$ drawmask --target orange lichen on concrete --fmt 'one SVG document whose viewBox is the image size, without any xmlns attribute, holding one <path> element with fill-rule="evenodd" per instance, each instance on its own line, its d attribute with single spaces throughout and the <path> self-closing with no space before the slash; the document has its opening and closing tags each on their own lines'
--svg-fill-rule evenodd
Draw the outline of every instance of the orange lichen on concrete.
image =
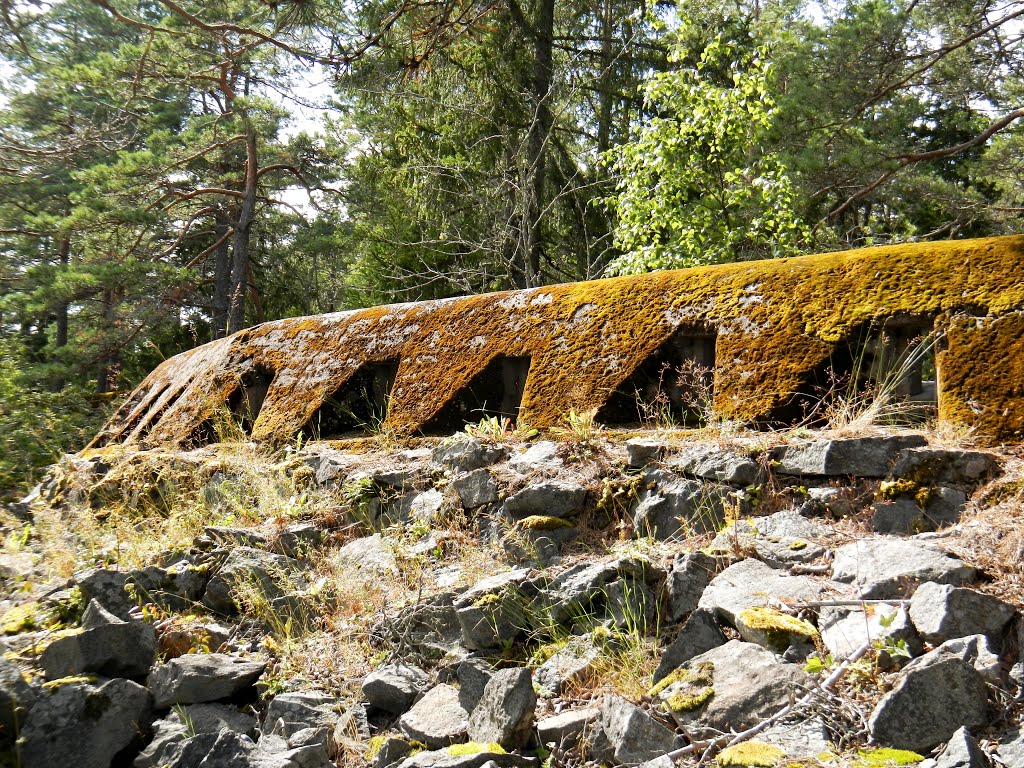
<svg viewBox="0 0 1024 768">
<path fill-rule="evenodd" d="M 1007 365 L 1006 354 L 1020 345 L 1019 321 L 999 317 L 1024 307 L 1024 236 L 895 246 L 769 261 L 748 262 L 369 309 L 265 323 L 167 360 L 142 383 L 94 442 L 178 444 L 191 440 L 255 370 L 274 375 L 252 430 L 254 440 L 289 440 L 364 363 L 398 362 L 386 426 L 408 434 L 421 429 L 496 356 L 531 358 L 519 418 L 537 428 L 558 423 L 568 411 L 596 408 L 680 327 L 705 327 L 717 332 L 714 408 L 721 416 L 746 421 L 761 419 L 791 399 L 814 369 L 826 363 L 834 349 L 867 323 L 893 317 L 981 316 L 979 331 L 967 328 L 974 319 L 952 322 L 948 349 L 941 354 L 940 409 L 945 418 L 970 424 L 998 437 L 1006 411 L 1019 434 L 1024 407 L 1013 379 L 985 375 L 990 366 L 959 360 L 962 354 Z"/>
</svg>

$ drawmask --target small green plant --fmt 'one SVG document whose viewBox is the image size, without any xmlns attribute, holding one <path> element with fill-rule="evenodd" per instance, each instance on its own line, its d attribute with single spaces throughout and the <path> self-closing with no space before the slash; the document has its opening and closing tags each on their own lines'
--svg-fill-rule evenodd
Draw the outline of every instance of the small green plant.
<svg viewBox="0 0 1024 768">
<path fill-rule="evenodd" d="M 516 424 L 511 418 L 495 416 L 485 416 L 476 424 L 466 424 L 465 429 L 466 434 L 476 439 L 493 444 L 504 442 L 527 440 L 537 435 L 538 431 L 524 424 Z"/>
<path fill-rule="evenodd" d="M 550 432 L 578 446 L 595 446 L 597 442 L 604 434 L 604 428 L 596 420 L 598 409 L 594 408 L 584 411 L 578 411 L 573 407 L 563 418 L 563 426 L 553 427 Z"/>
</svg>

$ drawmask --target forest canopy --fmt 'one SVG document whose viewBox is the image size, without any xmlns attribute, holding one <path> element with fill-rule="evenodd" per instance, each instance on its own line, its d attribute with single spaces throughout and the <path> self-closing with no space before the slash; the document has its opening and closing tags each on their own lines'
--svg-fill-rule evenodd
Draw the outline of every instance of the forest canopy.
<svg viewBox="0 0 1024 768">
<path fill-rule="evenodd" d="M 888 243 L 1021 232 L 1024 205 L 1024 7 L 1016 0 L 851 0 L 840 2 L 697 0 L 650 4 L 633 0 L 402 0 L 385 3 L 330 0 L 0 0 L 0 319 L 5 333 L 0 381 L 0 434 L 56 433 L 55 448 L 73 447 L 90 406 L 134 385 L 159 359 L 266 319 L 669 268 Z M 0 462 L 0 487 L 9 486 L 40 451 L 10 436 L 16 443 Z"/>
</svg>

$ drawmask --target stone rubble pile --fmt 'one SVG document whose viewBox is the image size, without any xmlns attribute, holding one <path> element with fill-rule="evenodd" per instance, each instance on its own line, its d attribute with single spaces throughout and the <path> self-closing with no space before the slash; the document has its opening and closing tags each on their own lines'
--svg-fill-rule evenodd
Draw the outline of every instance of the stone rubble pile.
<svg viewBox="0 0 1024 768">
<path fill-rule="evenodd" d="M 324 530 L 302 521 L 269 536 L 257 530 L 212 525 L 187 551 L 166 553 L 144 569 L 94 568 L 37 596 L 50 609 L 77 600 L 86 607 L 74 629 L 57 632 L 7 628 L 0 668 L 0 746 L 27 768 L 50 766 L 165 768 L 312 768 L 363 763 L 385 768 L 496 768 L 568 764 L 669 766 L 693 763 L 718 736 L 759 728 L 745 749 L 719 755 L 719 765 L 773 765 L 764 755 L 816 766 L 832 754 L 876 747 L 918 753 L 906 763 L 936 768 L 1024 767 L 1024 733 L 1015 717 L 1024 689 L 1024 625 L 1016 607 L 985 590 L 985 572 L 949 552 L 939 531 L 955 526 L 973 491 L 1000 471 L 994 453 L 933 448 L 918 434 L 795 442 L 770 451 L 714 444 L 677 445 L 647 437 L 625 442 L 616 468 L 568 460 L 559 443 L 503 446 L 463 437 L 368 464 L 360 455 L 313 444 L 300 456 L 314 487 L 349 487 L 367 533 L 330 551 L 344 567 L 385 575 L 398 567 L 381 530 L 386 522 L 433 526 L 453 505 L 478 521 L 481 535 L 501 543 L 511 562 L 467 588 L 410 601 L 378 634 L 412 638 L 420 651 L 411 658 L 383 663 L 361 681 L 357 698 L 307 688 L 262 695 L 257 686 L 268 667 L 257 646 L 229 642 L 245 619 L 236 588 L 242 582 L 259 591 L 275 610 L 316 622 L 310 553 L 330 546 Z M 661 659 L 644 695 L 605 694 L 574 700 L 600 660 L 636 634 L 659 638 Z M 189 653 L 139 613 L 139 596 L 169 612 L 202 609 L 208 648 Z M 642 547 L 588 557 L 567 554 L 586 526 L 618 527 L 625 537 L 668 542 L 669 558 L 650 557 Z M 884 684 L 861 714 L 822 682 L 842 665 L 864 688 Z M 542 658 L 512 653 L 539 637 L 556 639 Z M 835 521 L 864 520 L 874 532 L 853 538 Z M 57 493 L 52 482 L 23 504 L 22 515 Z M 7 564 L 4 574 L 12 596 L 25 572 Z M 709 534 L 704 549 L 671 546 L 698 534 Z M 426 554 L 438 547 L 434 531 L 424 536 Z M 764 508 L 767 487 L 775 488 L 773 509 Z"/>
</svg>

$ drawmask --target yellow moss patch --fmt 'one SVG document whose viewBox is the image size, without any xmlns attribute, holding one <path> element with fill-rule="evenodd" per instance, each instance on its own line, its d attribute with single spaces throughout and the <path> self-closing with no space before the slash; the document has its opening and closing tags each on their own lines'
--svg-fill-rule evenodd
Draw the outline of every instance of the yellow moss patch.
<svg viewBox="0 0 1024 768">
<path fill-rule="evenodd" d="M 531 515 L 517 522 L 517 526 L 525 530 L 540 531 L 548 531 L 562 529 L 572 527 L 572 523 L 566 520 L 557 517 L 540 515 Z"/>
<path fill-rule="evenodd" d="M 76 684 L 93 684 L 97 682 L 98 677 L 93 675 L 78 675 L 76 676 L 70 676 L 47 682 L 42 685 L 43 690 L 50 691 L 54 691 L 65 685 Z"/>
<path fill-rule="evenodd" d="M 0 619 L 0 629 L 4 634 L 11 635 L 45 628 L 47 617 L 39 602 L 30 602 L 15 606 L 7 610 Z"/>
<path fill-rule="evenodd" d="M 857 765 L 867 768 L 883 768 L 891 766 L 902 766 L 911 765 L 922 762 L 925 758 L 921 755 L 911 751 L 887 748 L 882 748 L 867 752 L 863 751 L 858 752 L 859 761 Z"/>
<path fill-rule="evenodd" d="M 752 630 L 763 633 L 772 647 L 778 650 L 785 650 L 795 637 L 812 639 L 818 635 L 816 628 L 807 621 L 785 614 L 765 606 L 757 606 L 743 610 L 737 617 L 737 622 Z"/>
<path fill-rule="evenodd" d="M 468 742 L 449 746 L 446 750 L 450 756 L 464 756 L 484 753 L 497 754 L 507 754 L 505 749 L 499 744 L 495 742 L 487 743 Z"/>
<path fill-rule="evenodd" d="M 675 670 L 652 687 L 648 692 L 649 697 L 660 697 L 665 705 L 670 711 L 679 713 L 692 711 L 701 707 L 714 695 L 713 683 L 714 667 L 713 662 L 702 662 L 694 668 L 681 667 Z"/>
<path fill-rule="evenodd" d="M 902 478 L 894 480 L 882 482 L 879 488 L 879 497 L 886 500 L 892 500 L 902 497 L 912 497 L 918 492 L 919 488 L 918 484 L 914 481 L 908 478 Z"/>
<path fill-rule="evenodd" d="M 786 757 L 786 752 L 777 746 L 758 741 L 747 741 L 724 749 L 717 757 L 717 764 L 723 768 L 733 766 L 753 768 L 772 768 Z"/>
</svg>

